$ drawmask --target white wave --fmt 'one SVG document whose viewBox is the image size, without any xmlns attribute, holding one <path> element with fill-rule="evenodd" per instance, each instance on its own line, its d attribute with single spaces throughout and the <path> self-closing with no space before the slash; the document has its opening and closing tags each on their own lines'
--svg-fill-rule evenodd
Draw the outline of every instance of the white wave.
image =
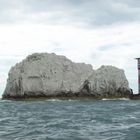
<svg viewBox="0 0 140 140">
<path fill-rule="evenodd" d="M 105 101 L 106 100 L 131 100 L 128 98 L 116 98 L 112 99 L 106 98 L 101 99 Z"/>
<path fill-rule="evenodd" d="M 4 100 L 0 99 L 0 102 L 12 102 L 12 100 Z"/>
<path fill-rule="evenodd" d="M 63 101 L 59 99 L 48 99 L 45 101 L 53 101 L 51 102 L 58 101 Z"/>
<path fill-rule="evenodd" d="M 59 101 L 78 101 L 80 100 L 70 99 L 48 99 L 45 101 L 50 101 L 54 102 Z"/>
</svg>

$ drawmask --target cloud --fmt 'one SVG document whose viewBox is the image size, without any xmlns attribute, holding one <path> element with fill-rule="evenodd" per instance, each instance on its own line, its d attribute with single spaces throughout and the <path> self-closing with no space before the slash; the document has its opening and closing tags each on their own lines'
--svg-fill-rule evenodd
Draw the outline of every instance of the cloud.
<svg viewBox="0 0 140 140">
<path fill-rule="evenodd" d="M 48 0 L 11 0 L 6 0 L 4 1 L 0 0 L 0 17 L 1 15 L 0 23 L 38 23 L 60 25 L 65 25 L 66 24 L 85 27 L 104 26 L 129 22 L 139 22 L 140 20 L 140 10 L 139 8 L 140 2 L 136 0 L 131 1 L 129 0 L 125 1 L 119 0 L 106 0 L 106 3 L 102 0 Z"/>
</svg>

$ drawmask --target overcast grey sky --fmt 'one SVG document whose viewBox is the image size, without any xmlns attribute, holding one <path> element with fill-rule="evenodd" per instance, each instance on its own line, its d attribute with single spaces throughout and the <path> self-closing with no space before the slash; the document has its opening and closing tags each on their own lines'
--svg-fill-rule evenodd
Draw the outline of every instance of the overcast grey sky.
<svg viewBox="0 0 140 140">
<path fill-rule="evenodd" d="M 0 22 L 2 23 L 6 23 L 11 24 L 27 22 L 30 23 L 41 23 L 53 25 L 58 25 L 58 24 L 62 25 L 65 24 L 90 27 L 98 26 L 98 27 L 107 25 L 108 26 L 110 25 L 119 23 L 136 22 L 140 20 L 140 1 L 138 0 L 84 0 L 4 0 L 0 0 L 0 17 L 1 15 Z"/>
<path fill-rule="evenodd" d="M 76 62 L 80 62 L 91 63 L 95 69 L 99 68 L 102 65 L 113 65 L 118 67 L 124 69 L 131 88 L 133 88 L 136 93 L 137 91 L 137 76 L 136 61 L 132 58 L 140 57 L 140 38 L 139 40 L 140 32 L 140 0 L 0 0 L 0 95 L 1 95 L 5 87 L 8 72 L 11 67 L 24 58 L 29 54 L 36 52 L 54 52 L 58 54 L 64 55 Z"/>
</svg>

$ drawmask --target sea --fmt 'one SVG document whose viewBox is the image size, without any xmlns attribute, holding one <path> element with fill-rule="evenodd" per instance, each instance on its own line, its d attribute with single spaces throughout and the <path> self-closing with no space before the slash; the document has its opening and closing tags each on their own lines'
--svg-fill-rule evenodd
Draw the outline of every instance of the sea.
<svg viewBox="0 0 140 140">
<path fill-rule="evenodd" d="M 140 100 L 131 100 L 125 99 L 109 100 L 105 99 L 101 100 L 63 100 L 51 99 L 53 100 L 31 101 L 16 101 L 0 100 L 0 140 L 140 140 Z"/>
</svg>

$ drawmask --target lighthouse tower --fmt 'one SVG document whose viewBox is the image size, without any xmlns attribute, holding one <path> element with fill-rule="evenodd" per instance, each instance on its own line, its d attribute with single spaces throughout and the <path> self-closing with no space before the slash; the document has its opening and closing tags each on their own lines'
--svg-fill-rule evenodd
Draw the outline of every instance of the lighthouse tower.
<svg viewBox="0 0 140 140">
<path fill-rule="evenodd" d="M 140 58 L 135 58 L 137 59 L 137 63 L 138 65 L 137 64 L 138 72 L 138 94 L 140 94 Z"/>
</svg>

